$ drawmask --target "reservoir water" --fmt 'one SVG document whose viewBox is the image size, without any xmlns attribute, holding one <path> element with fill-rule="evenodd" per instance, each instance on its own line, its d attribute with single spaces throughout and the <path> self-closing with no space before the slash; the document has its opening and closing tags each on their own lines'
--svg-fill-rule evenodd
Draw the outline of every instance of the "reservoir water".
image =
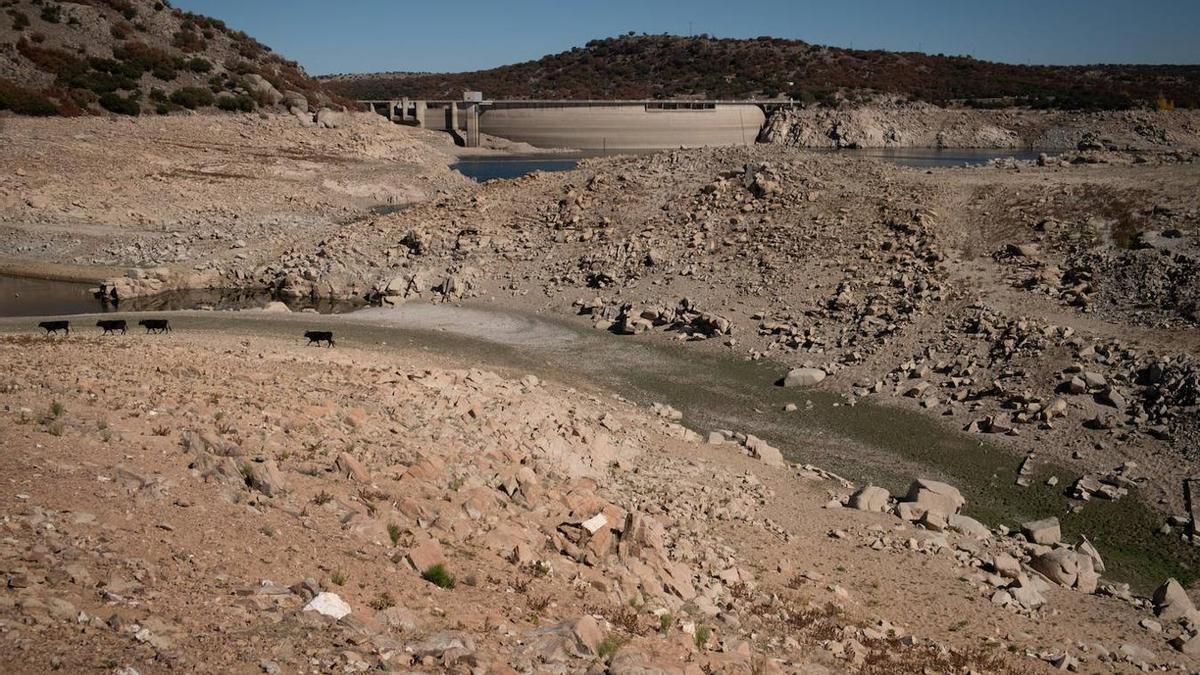
<svg viewBox="0 0 1200 675">
<path fill-rule="evenodd" d="M 817 149 L 810 152 L 843 154 L 878 159 L 913 168 L 944 168 L 981 165 L 997 159 L 1035 160 L 1043 151 L 1032 149 L 945 149 L 923 148 L 873 148 L 869 149 Z M 513 179 L 536 171 L 553 172 L 574 169 L 581 159 L 607 155 L 625 154 L 625 151 L 591 152 L 464 157 L 450 167 L 478 182 L 499 179 Z M 643 154 L 647 151 L 629 151 Z"/>
</svg>

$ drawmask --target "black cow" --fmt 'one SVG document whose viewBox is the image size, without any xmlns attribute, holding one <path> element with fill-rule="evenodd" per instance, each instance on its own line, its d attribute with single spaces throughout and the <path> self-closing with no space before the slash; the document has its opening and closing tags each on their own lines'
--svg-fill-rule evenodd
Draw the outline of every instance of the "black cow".
<svg viewBox="0 0 1200 675">
<path fill-rule="evenodd" d="M 44 321 L 39 323 L 38 326 L 44 329 L 47 335 L 54 334 L 61 330 L 64 331 L 68 336 L 70 333 L 69 321 L 62 320 L 64 321 Z"/>
<path fill-rule="evenodd" d="M 101 320 L 97 321 L 96 325 L 103 329 L 103 335 L 111 334 L 119 330 L 122 334 L 126 334 L 127 330 L 127 321 L 122 319 L 120 320 Z"/>
<path fill-rule="evenodd" d="M 303 336 L 309 340 L 308 345 L 317 344 L 318 348 L 321 342 L 328 342 L 328 347 L 332 348 L 335 344 L 332 331 L 306 331 Z"/>
<path fill-rule="evenodd" d="M 164 319 L 142 319 L 138 325 L 146 327 L 146 333 L 160 333 L 171 332 L 171 328 L 168 320 Z"/>
</svg>

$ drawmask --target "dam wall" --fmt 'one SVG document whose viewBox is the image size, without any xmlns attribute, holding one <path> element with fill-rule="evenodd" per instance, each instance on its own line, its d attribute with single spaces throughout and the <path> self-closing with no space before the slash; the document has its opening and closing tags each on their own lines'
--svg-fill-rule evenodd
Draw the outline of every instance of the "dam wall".
<svg viewBox="0 0 1200 675">
<path fill-rule="evenodd" d="M 479 116 L 479 129 L 482 133 L 545 148 L 612 149 L 667 149 L 671 148 L 753 144 L 766 121 L 764 111 L 757 105 L 723 104 L 701 109 L 668 109 L 649 106 L 614 105 L 603 106 L 484 108 Z"/>
<path fill-rule="evenodd" d="M 698 101 L 694 100 L 598 101 L 563 100 L 559 101 L 424 101 L 401 99 L 389 101 L 361 101 L 372 111 L 383 114 L 395 122 L 450 133 L 461 146 L 476 147 L 482 134 L 545 148 L 634 150 L 754 144 L 767 123 L 767 111 L 791 105 L 791 101 Z"/>
</svg>

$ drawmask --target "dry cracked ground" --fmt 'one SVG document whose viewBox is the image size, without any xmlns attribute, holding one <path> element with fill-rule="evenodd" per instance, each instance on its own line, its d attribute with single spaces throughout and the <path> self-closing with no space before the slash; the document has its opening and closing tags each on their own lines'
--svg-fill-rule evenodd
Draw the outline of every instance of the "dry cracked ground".
<svg viewBox="0 0 1200 675">
<path fill-rule="evenodd" d="M 4 473 L 0 638 L 22 670 L 322 672 L 378 669 L 465 672 L 1036 672 L 1056 668 L 1088 672 L 1200 669 L 1200 614 L 1192 607 L 1195 520 L 1182 489 L 1195 470 L 1198 166 L 1191 152 L 1085 150 L 1039 161 L 927 171 L 788 148 L 710 149 L 588 160 L 577 170 L 476 186 L 446 169 L 450 156 L 436 138 L 348 116 L 342 129 L 292 129 L 284 117 L 145 120 L 80 139 L 44 121 L 42 142 L 6 147 L 2 253 L 11 267 L 104 277 L 113 268 L 137 268 L 108 284 L 124 296 L 189 285 L 270 289 L 281 297 L 364 297 L 381 304 L 467 301 L 551 316 L 688 353 L 761 365 L 794 389 L 800 418 L 807 392 L 922 414 L 948 437 L 969 437 L 1014 459 L 982 482 L 947 480 L 963 458 L 927 457 L 929 471 L 885 488 L 851 482 L 805 461 L 806 450 L 734 429 L 699 428 L 668 405 L 642 406 L 568 373 L 484 372 L 464 357 L 359 340 L 322 350 L 264 332 L 178 330 L 166 336 L 32 338 L 27 323 L 6 321 L 3 341 Z M 1136 506 L 1146 513 L 1133 549 L 1115 547 L 1098 521 Z M 202 137 L 202 147 L 174 156 L 140 134 L 141 124 L 180 125 L 163 133 Z M 1039 505 L 1026 523 L 991 517 L 989 490 Z M 170 176 L 146 171 L 144 156 L 100 161 L 106 147 L 136 147 L 175 167 Z M 162 190 L 120 191 L 90 190 L 102 173 L 161 183 Z M 52 138 L 77 172 L 68 180 L 33 161 Z M 337 189 L 372 177 L 388 190 L 363 196 Z M 304 177 L 278 177 L 297 160 L 316 163 Z M 405 210 L 372 216 L 371 207 L 391 201 Z M 1164 566 L 1137 567 L 1152 547 Z M 144 215 L 136 228 L 109 207 Z M 321 152 L 295 159 L 296 144 Z M 404 155 L 410 168 L 388 171 Z"/>
</svg>

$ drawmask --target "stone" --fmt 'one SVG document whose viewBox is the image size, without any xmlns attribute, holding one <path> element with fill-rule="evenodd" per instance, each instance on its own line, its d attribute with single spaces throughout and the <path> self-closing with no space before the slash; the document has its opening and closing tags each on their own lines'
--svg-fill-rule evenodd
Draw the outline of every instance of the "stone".
<svg viewBox="0 0 1200 675">
<path fill-rule="evenodd" d="M 781 467 L 786 464 L 781 452 L 762 439 L 752 435 L 748 434 L 745 445 L 750 452 L 751 456 L 756 458 L 768 465 L 773 466 Z"/>
<path fill-rule="evenodd" d="M 1043 545 L 1051 545 L 1057 543 L 1061 540 L 1061 528 L 1058 520 L 1055 516 L 1040 520 L 1027 522 L 1022 524 L 1022 533 L 1030 542 Z"/>
<path fill-rule="evenodd" d="M 335 462 L 335 470 L 342 475 L 358 482 L 369 483 L 371 479 L 370 473 L 368 471 L 356 457 L 344 452 L 339 454 Z"/>
<path fill-rule="evenodd" d="M 1190 598 L 1182 586 L 1173 578 L 1168 580 L 1153 593 L 1153 599 L 1155 614 L 1161 619 L 1168 622 L 1175 621 L 1188 616 L 1195 608 Z"/>
<path fill-rule="evenodd" d="M 1078 561 L 1075 553 L 1065 548 L 1058 548 L 1036 557 L 1031 561 L 1031 567 L 1051 581 L 1065 587 L 1073 587 L 1077 580 L 1079 573 Z"/>
<path fill-rule="evenodd" d="M 408 550 L 407 557 L 409 561 L 418 572 L 422 573 L 437 564 L 444 564 L 446 560 L 440 544 L 436 539 L 428 538 Z"/>
<path fill-rule="evenodd" d="M 278 496 L 287 492 L 287 484 L 282 473 L 273 459 L 261 463 L 249 462 L 243 465 L 249 484 L 262 493 L 270 497 Z"/>
<path fill-rule="evenodd" d="M 992 564 L 992 568 L 996 573 L 1005 578 L 1014 579 L 1018 578 L 1021 572 L 1021 567 L 1019 561 L 1012 556 L 1006 553 L 998 553 L 993 557 Z"/>
<path fill-rule="evenodd" d="M 813 386 L 823 381 L 827 375 L 823 369 L 805 367 L 792 369 L 786 375 L 783 381 L 783 387 L 802 387 Z"/>
<path fill-rule="evenodd" d="M 1196 657 L 1200 657 L 1200 633 L 1189 637 L 1185 636 L 1177 636 L 1170 641 L 1170 645 L 1175 649 L 1186 655 Z"/>
<path fill-rule="evenodd" d="M 877 486 L 867 485 L 854 492 L 847 502 L 847 506 L 861 511 L 874 512 L 883 512 L 887 510 L 890 497 L 890 493 L 885 489 Z"/>
<path fill-rule="evenodd" d="M 947 527 L 952 531 L 982 539 L 986 539 L 991 537 L 991 531 L 984 525 L 975 519 L 959 514 L 953 514 L 948 517 Z"/>
<path fill-rule="evenodd" d="M 590 534 L 594 535 L 597 532 L 608 525 L 608 520 L 604 513 L 599 513 L 592 517 L 584 521 L 579 525 Z"/>
<path fill-rule="evenodd" d="M 1092 561 L 1093 567 L 1096 572 L 1101 573 L 1105 571 L 1105 566 L 1099 552 L 1091 542 L 1085 536 L 1077 548 L 1078 552 L 1088 556 Z"/>
<path fill-rule="evenodd" d="M 304 606 L 303 611 L 313 611 L 325 616 L 331 617 L 335 619 L 340 619 L 352 613 L 351 607 L 335 593 L 327 592 L 321 592 Z"/>
<path fill-rule="evenodd" d="M 905 501 L 914 503 L 927 509 L 935 509 L 947 515 L 959 513 L 965 505 L 966 501 L 957 489 L 945 483 L 926 479 L 917 479 L 910 486 Z"/>
</svg>

